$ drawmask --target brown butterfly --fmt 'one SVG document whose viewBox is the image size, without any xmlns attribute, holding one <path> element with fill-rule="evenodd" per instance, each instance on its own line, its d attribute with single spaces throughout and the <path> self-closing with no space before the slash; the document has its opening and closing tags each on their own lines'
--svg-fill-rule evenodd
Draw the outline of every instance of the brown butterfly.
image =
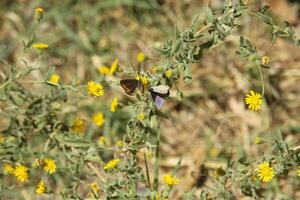
<svg viewBox="0 0 300 200">
<path fill-rule="evenodd" d="M 143 83 L 139 80 L 135 79 L 122 79 L 120 82 L 120 84 L 124 90 L 126 94 L 131 95 L 131 96 L 135 93 L 136 89 L 142 90 L 143 93 L 144 91 L 144 87 Z"/>
</svg>

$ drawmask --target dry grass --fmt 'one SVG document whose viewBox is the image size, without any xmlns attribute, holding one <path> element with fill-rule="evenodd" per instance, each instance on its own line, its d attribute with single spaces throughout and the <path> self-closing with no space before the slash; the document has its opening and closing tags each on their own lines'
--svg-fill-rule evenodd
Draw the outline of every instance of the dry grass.
<svg viewBox="0 0 300 200">
<path fill-rule="evenodd" d="M 215 177 L 215 170 L 220 167 L 226 170 L 228 157 L 235 159 L 244 153 L 252 157 L 260 157 L 258 148 L 254 141 L 255 137 L 270 138 L 275 137 L 280 132 L 287 141 L 299 144 L 300 118 L 300 53 L 299 48 L 289 42 L 278 38 L 273 45 L 270 41 L 270 34 L 265 26 L 261 25 L 251 18 L 245 18 L 243 22 L 245 26 L 238 32 L 247 36 L 257 48 L 262 55 L 268 55 L 271 59 L 270 69 L 264 69 L 266 88 L 267 93 L 263 108 L 260 112 L 256 113 L 247 110 L 243 102 L 245 94 L 251 85 L 260 88 L 260 82 L 254 67 L 248 64 L 235 54 L 234 44 L 239 41 L 237 37 L 232 36 L 223 44 L 206 53 L 201 62 L 192 66 L 193 81 L 187 85 L 182 83 L 177 86 L 184 91 L 184 100 L 179 101 L 174 93 L 163 110 L 171 116 L 173 120 L 163 120 L 162 132 L 163 132 L 161 168 L 162 172 L 171 170 L 176 166 L 178 159 L 182 157 L 182 166 L 178 175 L 182 181 L 176 188 L 172 199 L 196 186 L 198 193 L 204 185 L 210 187 L 213 181 L 211 177 Z M 73 5 L 69 0 L 62 7 L 60 1 L 56 1 L 45 3 L 46 16 L 37 39 L 50 44 L 51 48 L 41 63 L 47 67 L 55 65 L 59 74 L 64 82 L 71 82 L 74 76 L 83 82 L 92 78 L 96 67 L 100 65 L 109 65 L 117 56 L 124 68 L 134 60 L 137 52 L 142 51 L 150 58 L 147 63 L 149 67 L 156 64 L 157 55 L 153 48 L 158 41 L 162 41 L 171 36 L 176 23 L 183 27 L 187 27 L 198 13 L 201 20 L 204 16 L 202 10 L 209 1 L 184 0 L 180 1 L 166 0 L 164 4 L 154 8 L 148 9 L 131 6 L 106 7 L 102 3 L 94 1 L 87 1 Z M 0 49 L 0 80 L 4 80 L 3 74 L 7 70 L 5 62 L 12 63 L 16 61 L 22 50 L 21 41 L 26 38 L 32 18 L 31 10 L 38 5 L 38 1 L 18 1 L 0 2 L 0 36 L 1 40 Z M 296 192 L 293 187 L 286 186 L 283 180 L 280 189 L 287 193 Z M 29 79 L 38 80 L 43 78 L 43 72 L 36 72 Z M 29 63 L 35 60 L 35 56 L 31 55 L 24 58 Z M 243 197 L 240 191 L 234 191 L 234 195 L 238 199 Z M 218 1 L 211 1 L 212 5 L 220 5 Z M 300 35 L 300 23 L 295 27 Z M 39 87 L 37 84 L 29 87 Z"/>
</svg>

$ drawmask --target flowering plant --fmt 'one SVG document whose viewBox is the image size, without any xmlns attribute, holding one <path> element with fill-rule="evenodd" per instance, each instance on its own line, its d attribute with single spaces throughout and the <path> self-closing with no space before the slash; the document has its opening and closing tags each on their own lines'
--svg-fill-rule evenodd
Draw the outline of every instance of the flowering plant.
<svg viewBox="0 0 300 200">
<path fill-rule="evenodd" d="M 290 25 L 279 26 L 269 15 L 267 6 L 257 9 L 255 2 L 228 0 L 218 9 L 208 8 L 204 19 L 195 18 L 191 26 L 182 29 L 177 25 L 174 35 L 165 42 L 154 45 L 158 53 L 155 59 L 143 52 L 138 52 L 131 67 L 125 67 L 121 58 L 111 60 L 106 64 L 101 63 L 86 76 L 79 78 L 78 74 L 69 81 L 60 73 L 63 69 L 53 66 L 45 67 L 40 64 L 54 48 L 51 44 L 39 43 L 37 37 L 47 13 L 43 8 L 36 8 L 31 32 L 24 44 L 23 54 L 13 65 L 6 65 L 8 70 L 2 73 L 4 77 L 0 85 L 0 93 L 2 113 L 7 120 L 7 124 L 0 136 L 0 163 L 2 167 L 0 189 L 0 197 L 6 199 L 18 199 L 28 190 L 28 195 L 43 195 L 47 198 L 78 199 L 172 199 L 172 195 L 184 199 L 232 199 L 247 196 L 256 199 L 264 198 L 274 191 L 278 199 L 282 194 L 278 190 L 279 185 L 272 184 L 280 181 L 281 177 L 291 174 L 291 180 L 298 183 L 300 156 L 298 143 L 287 142 L 280 132 L 275 138 L 267 139 L 256 136 L 255 145 L 256 157 L 252 156 L 247 141 L 245 149 L 226 147 L 221 152 L 216 148 L 211 148 L 211 157 L 224 161 L 217 164 L 203 161 L 193 189 L 180 189 L 182 193 L 176 194 L 176 188 L 184 188 L 185 179 L 180 174 L 180 170 L 187 166 L 185 157 L 172 159 L 172 167 L 165 170 L 162 162 L 164 135 L 162 125 L 177 128 L 177 122 L 170 110 L 163 110 L 175 101 L 181 103 L 172 107 L 175 111 L 180 106 L 194 107 L 193 97 L 199 94 L 188 93 L 188 89 L 180 89 L 197 80 L 192 72 L 194 64 L 200 63 L 205 55 L 228 42 L 232 42 L 229 47 L 235 50 L 237 55 L 251 66 L 248 75 L 254 74 L 249 87 L 241 87 L 242 94 L 239 101 L 248 108 L 247 115 L 261 115 L 263 110 L 268 108 L 266 93 L 271 86 L 265 83 L 272 60 L 258 49 L 242 34 L 236 31 L 243 28 L 243 20 L 250 17 L 266 24 L 273 42 L 277 38 L 286 38 L 299 46 L 300 40 Z M 92 48 L 94 41 L 89 41 L 84 32 L 80 32 L 78 37 L 60 21 L 54 12 L 53 20 L 58 20 L 59 28 L 66 28 L 70 37 L 89 53 L 96 64 L 100 60 Z M 213 88 L 200 98 L 215 98 L 219 101 L 215 94 L 222 86 L 213 85 L 207 78 L 206 84 Z M 26 55 L 37 55 L 37 62 L 27 62 Z M 213 122 L 210 127 L 203 123 L 207 134 L 212 134 L 211 128 L 217 126 Z M 40 74 L 44 78 L 32 81 L 36 74 Z M 128 81 L 127 85 L 119 85 L 123 77 Z M 104 50 L 107 44 L 103 40 L 100 45 Z M 223 131 L 218 128 L 215 138 Z M 210 102 L 208 106 L 212 109 L 216 106 Z M 211 185 L 204 185 L 208 178 Z M 292 194 L 288 197 L 294 198 L 297 194 Z M 153 6 L 147 3 L 139 5 Z M 90 38 L 97 37 L 91 33 Z M 19 192 L 13 192 L 17 187 Z"/>
</svg>

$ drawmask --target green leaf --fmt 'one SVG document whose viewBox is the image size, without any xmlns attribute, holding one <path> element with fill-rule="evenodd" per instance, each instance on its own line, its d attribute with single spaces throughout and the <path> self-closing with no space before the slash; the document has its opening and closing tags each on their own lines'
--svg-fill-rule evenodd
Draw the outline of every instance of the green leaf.
<svg viewBox="0 0 300 200">
<path fill-rule="evenodd" d="M 100 159 L 98 155 L 93 154 L 89 154 L 85 156 L 84 159 L 86 161 L 93 161 L 91 162 L 101 163 L 102 161 L 101 157 Z"/>
<path fill-rule="evenodd" d="M 248 6 L 240 6 L 236 8 L 236 12 L 234 16 L 237 17 L 241 17 L 239 16 L 243 14 L 248 10 Z"/>
<path fill-rule="evenodd" d="M 50 80 L 50 79 L 53 74 L 55 70 L 55 66 L 51 66 L 53 67 L 50 67 L 46 75 L 45 83 L 46 82 L 49 80 Z"/>
<path fill-rule="evenodd" d="M 87 141 L 85 141 L 81 138 L 74 136 L 65 135 L 59 134 L 54 134 L 53 137 L 61 143 L 67 146 L 72 147 L 83 148 L 87 148 L 91 146 L 91 143 Z"/>
<path fill-rule="evenodd" d="M 242 36 L 240 36 L 240 46 L 244 46 L 244 44 L 245 38 Z"/>
<path fill-rule="evenodd" d="M 186 65 L 185 67 L 184 74 L 184 82 L 186 83 L 190 83 L 192 79 L 191 71 L 189 66 Z"/>
<path fill-rule="evenodd" d="M 59 85 L 59 88 L 62 96 L 64 100 L 65 103 L 68 99 L 68 96 L 65 88 L 64 85 Z"/>
<path fill-rule="evenodd" d="M 256 15 L 258 19 L 264 22 L 269 25 L 272 25 L 273 23 L 272 19 L 268 16 L 263 13 L 259 12 L 256 14 Z"/>
<path fill-rule="evenodd" d="M 171 54 L 172 52 L 172 54 L 176 54 L 179 50 L 181 46 L 182 42 L 180 40 L 176 40 L 178 41 L 175 41 L 175 43 L 173 43 L 172 48 Z"/>
<path fill-rule="evenodd" d="M 210 22 L 213 22 L 215 19 L 213 12 L 209 6 L 207 9 L 207 17 Z"/>
<path fill-rule="evenodd" d="M 264 13 L 270 8 L 270 6 L 266 5 L 260 9 L 259 12 Z"/>
</svg>

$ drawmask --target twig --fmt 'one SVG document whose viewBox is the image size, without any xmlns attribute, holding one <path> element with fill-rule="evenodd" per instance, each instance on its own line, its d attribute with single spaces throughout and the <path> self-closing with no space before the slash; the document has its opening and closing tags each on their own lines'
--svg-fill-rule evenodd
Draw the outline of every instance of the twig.
<svg viewBox="0 0 300 200">
<path fill-rule="evenodd" d="M 211 27 L 212 23 L 210 23 L 208 24 L 201 29 L 196 32 L 196 36 L 197 35 L 205 31 L 209 28 Z"/>
<path fill-rule="evenodd" d="M 300 145 L 299 145 L 295 147 L 294 146 L 293 151 L 300 151 Z"/>
<path fill-rule="evenodd" d="M 104 182 L 104 179 L 96 168 L 92 163 L 88 162 L 86 163 L 89 168 L 93 170 L 99 179 Z M 77 149 L 76 149 L 72 147 L 71 149 L 77 153 L 78 153 Z"/>
<path fill-rule="evenodd" d="M 103 182 L 104 182 L 104 179 L 96 168 L 92 163 L 89 162 L 85 163 L 89 166 L 88 167 L 94 171 L 99 179 Z"/>
</svg>

